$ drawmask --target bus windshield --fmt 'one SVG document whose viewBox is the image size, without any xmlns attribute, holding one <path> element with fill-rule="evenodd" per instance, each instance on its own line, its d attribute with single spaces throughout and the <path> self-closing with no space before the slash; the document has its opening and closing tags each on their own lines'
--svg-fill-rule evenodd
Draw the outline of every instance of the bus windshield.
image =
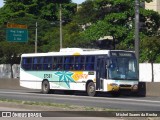
<svg viewBox="0 0 160 120">
<path fill-rule="evenodd" d="M 110 60 L 110 64 L 108 69 L 109 75 L 109 79 L 124 80 L 138 80 L 138 76 L 137 63 L 135 58 L 125 57 L 115 57 L 117 58 L 113 58 Z"/>
</svg>

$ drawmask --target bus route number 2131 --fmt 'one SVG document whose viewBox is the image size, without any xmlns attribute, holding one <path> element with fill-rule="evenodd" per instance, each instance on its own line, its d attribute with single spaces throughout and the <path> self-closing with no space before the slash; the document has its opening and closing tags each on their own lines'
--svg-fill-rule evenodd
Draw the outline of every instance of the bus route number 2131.
<svg viewBox="0 0 160 120">
<path fill-rule="evenodd" d="M 44 79 L 52 78 L 52 74 L 44 74 Z"/>
</svg>

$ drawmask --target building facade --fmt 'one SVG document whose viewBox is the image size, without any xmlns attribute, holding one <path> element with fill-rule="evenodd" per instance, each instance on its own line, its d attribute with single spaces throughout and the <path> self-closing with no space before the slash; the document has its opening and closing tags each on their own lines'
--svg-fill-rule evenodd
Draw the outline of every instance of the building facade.
<svg viewBox="0 0 160 120">
<path fill-rule="evenodd" d="M 148 3 L 146 1 L 145 5 L 145 9 L 153 10 L 158 12 L 160 15 L 160 0 L 153 0 L 152 2 Z"/>
</svg>

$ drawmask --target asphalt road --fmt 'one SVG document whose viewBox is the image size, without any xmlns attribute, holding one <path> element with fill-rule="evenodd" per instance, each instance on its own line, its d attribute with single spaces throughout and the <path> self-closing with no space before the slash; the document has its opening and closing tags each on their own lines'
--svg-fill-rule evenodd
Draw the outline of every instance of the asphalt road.
<svg viewBox="0 0 160 120">
<path fill-rule="evenodd" d="M 45 102 L 54 103 L 66 104 L 73 105 L 85 106 L 94 107 L 107 108 L 105 109 L 117 110 L 124 111 L 122 110 L 129 111 L 160 111 L 160 97 L 136 97 L 126 96 L 122 96 L 115 98 L 105 94 L 100 94 L 99 96 L 95 97 L 86 96 L 84 93 L 76 93 L 76 95 L 66 95 L 62 93 L 50 94 L 41 94 L 40 92 L 33 90 L 16 90 L 4 89 L 0 89 L 0 99 L 4 98 L 7 99 L 29 101 Z"/>
</svg>

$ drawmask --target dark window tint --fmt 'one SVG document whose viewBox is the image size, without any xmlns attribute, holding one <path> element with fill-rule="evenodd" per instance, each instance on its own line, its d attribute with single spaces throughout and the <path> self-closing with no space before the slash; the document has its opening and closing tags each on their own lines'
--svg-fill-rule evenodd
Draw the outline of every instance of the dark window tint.
<svg viewBox="0 0 160 120">
<path fill-rule="evenodd" d="M 52 64 L 43 64 L 43 70 L 52 70 Z"/>
<path fill-rule="evenodd" d="M 70 56 L 66 56 L 68 57 L 64 57 L 64 61 L 65 59 L 64 63 L 68 64 L 66 63 L 72 63 L 73 65 L 74 61 L 74 57 Z"/>
<path fill-rule="evenodd" d="M 43 60 L 43 70 L 52 70 L 52 57 L 44 57 Z"/>
<path fill-rule="evenodd" d="M 63 70 L 63 65 L 61 64 L 56 64 L 55 69 L 56 70 Z"/>
<path fill-rule="evenodd" d="M 85 58 L 83 57 L 85 56 L 76 56 L 75 58 L 75 62 L 76 64 L 83 63 L 84 63 Z"/>
<path fill-rule="evenodd" d="M 22 60 L 22 64 L 31 64 L 32 62 L 32 58 L 23 58 Z"/>
<path fill-rule="evenodd" d="M 44 57 L 44 62 L 42 63 L 46 63 L 49 64 L 50 63 L 51 65 L 52 61 L 52 57 Z"/>
<path fill-rule="evenodd" d="M 42 64 L 33 64 L 33 68 L 31 69 L 36 70 L 42 70 Z"/>
<path fill-rule="evenodd" d="M 64 57 L 64 70 L 74 70 L 74 57 L 72 56 L 68 56 Z"/>
<path fill-rule="evenodd" d="M 85 57 L 83 56 L 75 56 L 75 67 L 74 65 L 75 69 L 76 70 L 84 70 L 84 63 Z"/>
<path fill-rule="evenodd" d="M 53 57 L 53 65 L 52 66 L 53 70 L 63 70 L 63 57 Z"/>
<path fill-rule="evenodd" d="M 25 70 L 31 70 L 32 66 L 32 58 L 22 58 L 22 68 Z"/>
<path fill-rule="evenodd" d="M 43 57 L 35 57 L 37 58 L 33 58 L 33 64 L 42 64 L 43 62 Z"/>
<path fill-rule="evenodd" d="M 42 70 L 43 62 L 43 57 L 37 57 L 33 58 L 33 68 L 31 69 L 36 70 Z"/>
<path fill-rule="evenodd" d="M 53 63 L 63 63 L 63 57 L 53 57 Z"/>
<path fill-rule="evenodd" d="M 86 56 L 85 69 L 86 70 L 94 70 L 94 65 L 95 57 L 93 56 Z"/>
<path fill-rule="evenodd" d="M 86 56 L 86 63 L 94 63 L 95 57 L 93 56 Z"/>
</svg>

